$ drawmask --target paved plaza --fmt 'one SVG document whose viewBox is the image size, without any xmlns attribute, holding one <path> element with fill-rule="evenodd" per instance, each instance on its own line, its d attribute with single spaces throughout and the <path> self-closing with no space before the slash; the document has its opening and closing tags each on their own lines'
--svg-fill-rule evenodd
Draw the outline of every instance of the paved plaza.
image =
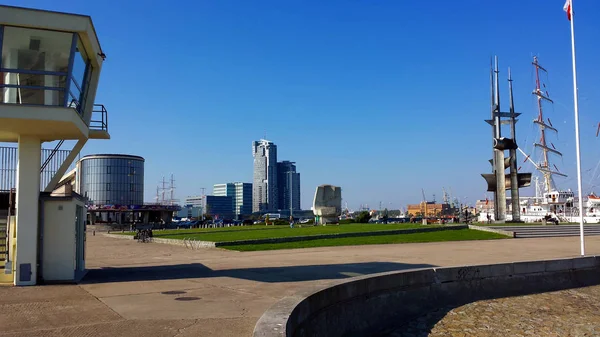
<svg viewBox="0 0 600 337">
<path fill-rule="evenodd" d="M 238 252 L 216 249 L 187 250 L 183 247 L 159 244 L 144 244 L 129 240 L 108 238 L 99 234 L 95 236 L 88 235 L 86 256 L 89 272 L 81 285 L 60 285 L 17 288 L 0 286 L 0 336 L 250 336 L 257 320 L 268 307 L 285 296 L 312 285 L 324 285 L 334 280 L 372 273 L 423 267 L 494 263 L 579 256 L 578 237 L 429 243 L 319 248 L 256 252 Z M 586 238 L 588 254 L 600 254 L 600 236 Z"/>
</svg>

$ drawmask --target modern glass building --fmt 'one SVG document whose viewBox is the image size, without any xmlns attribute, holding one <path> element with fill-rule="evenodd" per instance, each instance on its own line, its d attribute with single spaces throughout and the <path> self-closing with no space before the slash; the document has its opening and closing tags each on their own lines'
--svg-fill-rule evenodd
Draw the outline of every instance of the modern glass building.
<svg viewBox="0 0 600 337">
<path fill-rule="evenodd" d="M 295 162 L 287 161 L 277 162 L 278 184 L 278 196 L 280 209 L 285 210 L 300 210 L 300 173 L 296 172 L 296 167 Z"/>
<path fill-rule="evenodd" d="M 235 193 L 235 187 L 234 183 L 226 183 L 224 184 L 215 184 L 213 187 L 213 195 L 216 196 L 233 196 Z"/>
<path fill-rule="evenodd" d="M 278 202 L 277 169 L 277 147 L 273 142 L 262 139 L 253 143 L 253 150 L 254 164 L 252 202 L 253 202 L 252 211 L 257 212 L 276 210 L 279 208 Z"/>
<path fill-rule="evenodd" d="M 115 154 L 97 154 L 83 157 L 77 164 L 78 172 L 77 176 L 79 189 L 79 193 L 88 199 L 90 205 L 143 205 L 144 199 L 144 158 L 138 156 Z"/>
<path fill-rule="evenodd" d="M 229 196 L 233 198 L 233 210 L 235 215 L 239 218 L 239 215 L 248 215 L 252 213 L 252 183 L 233 182 L 235 183 L 215 184 L 213 187 L 213 196 Z"/>
<path fill-rule="evenodd" d="M 205 198 L 205 213 L 211 216 L 215 219 L 230 219 L 230 220 L 234 218 L 233 205 L 233 197 L 229 196 L 216 196 L 206 195 Z"/>
<path fill-rule="evenodd" d="M 248 215 L 252 213 L 252 184 L 250 183 L 234 182 L 235 190 L 235 211 L 236 215 Z"/>
</svg>

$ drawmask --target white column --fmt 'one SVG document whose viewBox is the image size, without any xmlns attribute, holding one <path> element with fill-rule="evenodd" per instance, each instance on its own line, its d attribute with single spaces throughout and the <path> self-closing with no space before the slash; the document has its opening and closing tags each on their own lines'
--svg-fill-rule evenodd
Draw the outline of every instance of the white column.
<svg viewBox="0 0 600 337">
<path fill-rule="evenodd" d="M 20 136 L 18 142 L 18 157 L 16 191 L 16 233 L 17 243 L 15 262 L 17 270 L 14 281 L 14 285 L 35 285 L 37 277 L 38 227 L 38 208 L 40 189 L 41 145 L 41 141 L 37 138 L 25 136 Z M 30 276 L 22 275 L 25 279 L 29 278 L 29 281 L 20 281 L 22 270 L 25 264 L 29 264 L 31 272 Z"/>
</svg>

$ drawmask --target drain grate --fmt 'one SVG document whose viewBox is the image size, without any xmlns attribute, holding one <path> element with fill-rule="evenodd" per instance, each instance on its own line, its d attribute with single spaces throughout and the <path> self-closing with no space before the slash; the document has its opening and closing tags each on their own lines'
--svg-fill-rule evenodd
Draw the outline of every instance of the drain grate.
<svg viewBox="0 0 600 337">
<path fill-rule="evenodd" d="M 193 301 L 201 299 L 200 297 L 177 297 L 179 298 L 175 298 L 175 300 L 182 301 Z"/>
<path fill-rule="evenodd" d="M 161 292 L 161 294 L 168 295 L 175 295 L 184 294 L 187 292 L 185 291 L 164 291 L 166 292 Z"/>
</svg>

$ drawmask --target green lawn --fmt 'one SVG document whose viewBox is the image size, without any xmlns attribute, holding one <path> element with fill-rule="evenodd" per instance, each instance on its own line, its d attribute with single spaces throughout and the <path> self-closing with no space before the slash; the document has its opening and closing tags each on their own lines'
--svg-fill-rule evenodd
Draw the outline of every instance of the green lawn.
<svg viewBox="0 0 600 337">
<path fill-rule="evenodd" d="M 406 243 L 436 242 L 449 241 L 478 240 L 501 239 L 506 239 L 507 237 L 499 234 L 467 229 L 460 230 L 452 230 L 433 232 L 405 234 L 398 234 L 382 236 L 371 236 L 343 238 L 323 239 L 281 243 L 226 246 L 221 246 L 220 248 L 239 251 L 249 251 L 270 250 L 321 247 L 358 245 L 381 244 Z"/>
<path fill-rule="evenodd" d="M 298 227 L 290 228 L 288 226 L 261 226 L 235 227 L 211 229 L 172 230 L 158 231 L 154 231 L 154 237 L 158 238 L 181 239 L 191 239 L 216 242 L 254 239 L 277 238 L 283 237 L 304 236 L 327 234 L 343 233 L 366 232 L 388 230 L 406 229 L 430 227 L 440 227 L 438 226 L 425 226 L 418 224 L 348 224 L 344 225 Z"/>
</svg>

